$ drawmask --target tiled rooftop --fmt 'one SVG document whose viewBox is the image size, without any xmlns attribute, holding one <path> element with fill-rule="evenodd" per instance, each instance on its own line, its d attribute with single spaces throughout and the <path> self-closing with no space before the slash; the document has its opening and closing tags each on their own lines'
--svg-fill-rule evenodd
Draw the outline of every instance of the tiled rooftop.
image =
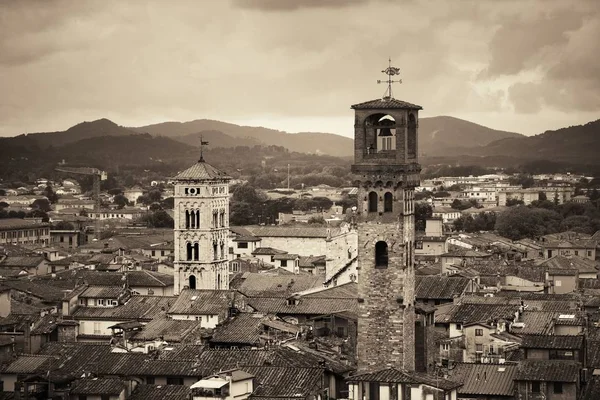
<svg viewBox="0 0 600 400">
<path fill-rule="evenodd" d="M 532 349 L 550 349 L 573 350 L 583 349 L 583 336 L 577 335 L 543 335 L 539 334 L 537 335 L 531 334 L 529 335 L 524 335 L 522 342 L 521 347 Z"/>
<path fill-rule="evenodd" d="M 229 306 L 231 306 L 234 295 L 233 291 L 223 290 L 198 290 L 186 289 L 181 292 L 173 306 L 169 310 L 169 314 L 190 315 L 220 315 L 224 318 Z"/>
<path fill-rule="evenodd" d="M 401 109 L 420 110 L 423 108 L 421 106 L 413 104 L 400 100 L 393 98 L 380 98 L 382 99 L 377 99 L 355 104 L 350 107 L 353 109 Z"/>
<path fill-rule="evenodd" d="M 517 371 L 517 365 L 505 364 L 484 364 L 456 363 L 449 374 L 449 379 L 464 384 L 458 390 L 459 394 L 472 396 L 476 395 L 493 396 L 514 396 L 514 381 Z"/>
<path fill-rule="evenodd" d="M 439 299 L 450 300 L 463 294 L 471 281 L 467 278 L 458 277 L 436 276 L 417 276 L 415 284 L 415 297 L 422 300 Z"/>
<path fill-rule="evenodd" d="M 227 180 L 231 179 L 226 173 L 221 171 L 207 163 L 199 161 L 187 169 L 178 173 L 173 179 L 176 180 L 188 181 L 189 180 Z"/>
<path fill-rule="evenodd" d="M 234 289 L 236 289 L 243 294 L 250 297 L 287 297 L 293 293 L 303 291 L 311 288 L 322 287 L 322 278 L 318 276 L 309 274 L 303 275 L 297 275 L 293 274 L 287 275 L 273 275 L 261 273 L 248 273 L 243 275 L 237 285 L 231 286 Z"/>
<path fill-rule="evenodd" d="M 149 321 L 168 310 L 175 303 L 176 297 L 164 296 L 149 296 L 133 295 L 125 304 L 120 306 L 107 308 L 97 307 L 80 307 L 75 310 L 73 314 L 74 319 L 79 320 L 100 320 L 123 321 L 134 320 Z"/>
<path fill-rule="evenodd" d="M 125 390 L 125 384 L 121 379 L 94 378 L 90 379 L 80 379 L 75 381 L 71 386 L 71 394 L 78 395 L 118 395 Z"/>
<path fill-rule="evenodd" d="M 523 360 L 518 365 L 518 371 L 515 379 L 521 381 L 535 381 L 558 382 L 577 382 L 579 375 L 580 363 L 561 360 Z"/>
</svg>

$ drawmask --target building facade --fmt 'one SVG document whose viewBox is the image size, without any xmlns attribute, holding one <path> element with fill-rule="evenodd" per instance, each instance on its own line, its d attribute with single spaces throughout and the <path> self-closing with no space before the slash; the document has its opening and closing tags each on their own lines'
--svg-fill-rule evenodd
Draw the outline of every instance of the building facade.
<svg viewBox="0 0 600 400">
<path fill-rule="evenodd" d="M 418 163 L 418 112 L 422 107 L 388 97 L 381 99 L 353 105 L 355 112 L 355 156 L 352 170 L 358 191 L 358 204 L 354 218 L 358 234 L 358 282 L 359 308 L 357 352 L 359 372 L 388 367 L 411 371 L 415 370 L 415 301 L 414 246 L 415 238 L 414 215 L 414 190 L 419 184 L 421 167 Z"/>
<path fill-rule="evenodd" d="M 217 290 L 229 288 L 228 254 L 229 212 L 229 187 L 230 177 L 210 165 L 201 158 L 197 163 L 179 174 L 174 179 L 175 188 L 174 203 L 174 293 L 178 295 L 183 288 Z"/>
<path fill-rule="evenodd" d="M 15 218 L 8 218 L 6 219 L 0 219 L 0 244 L 31 245 L 36 245 L 47 246 L 50 241 L 50 225 L 47 223 L 43 223 L 37 220 L 31 220 Z"/>
</svg>

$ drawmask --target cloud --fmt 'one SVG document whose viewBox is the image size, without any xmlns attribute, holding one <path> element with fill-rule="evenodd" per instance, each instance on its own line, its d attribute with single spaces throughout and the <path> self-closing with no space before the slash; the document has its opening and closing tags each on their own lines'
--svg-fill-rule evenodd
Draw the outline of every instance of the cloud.
<svg viewBox="0 0 600 400">
<path fill-rule="evenodd" d="M 365 4 L 369 2 L 369 0 L 294 0 L 290 1 L 286 0 L 233 0 L 233 4 L 238 7 L 243 8 L 267 11 L 291 11 L 309 8 L 337 8 L 352 7 L 356 5 Z"/>
<path fill-rule="evenodd" d="M 402 84 L 393 87 L 397 98 L 423 105 L 426 115 L 480 115 L 474 122 L 485 125 L 523 113 L 534 118 L 556 108 L 587 118 L 598 108 L 598 40 L 600 19 L 591 2 L 582 1 L 567 9 L 562 2 L 480 1 L 439 1 L 434 8 L 429 1 L 400 2 L 381 0 L 335 2 L 311 1 L 179 1 L 167 3 L 155 0 L 128 2 L 115 1 L 57 0 L 32 2 L 0 2 L 0 92 L 4 94 L 0 114 L 0 135 L 64 129 L 83 120 L 108 117 L 123 125 L 140 125 L 165 119 L 175 120 L 209 118 L 231 121 L 271 120 L 280 128 L 289 123 L 289 131 L 309 129 L 299 120 L 336 121 L 352 118 L 349 105 L 381 96 L 386 87 L 376 84 L 389 58 L 401 69 Z M 346 125 L 335 132 L 348 134 Z M 535 123 L 526 132 L 537 133 Z"/>
</svg>

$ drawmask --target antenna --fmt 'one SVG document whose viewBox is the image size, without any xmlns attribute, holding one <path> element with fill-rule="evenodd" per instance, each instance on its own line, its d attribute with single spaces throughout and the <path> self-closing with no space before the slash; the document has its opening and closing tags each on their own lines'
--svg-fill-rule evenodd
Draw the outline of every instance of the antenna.
<svg viewBox="0 0 600 400">
<path fill-rule="evenodd" d="M 391 56 L 388 61 L 389 61 L 388 67 L 387 69 L 380 71 L 385 74 L 389 76 L 387 80 L 377 80 L 377 84 L 387 83 L 388 87 L 384 95 L 383 99 L 389 99 L 393 98 L 392 87 L 392 83 L 402 83 L 401 79 L 396 80 L 392 80 L 392 76 L 400 74 L 400 69 L 396 67 L 391 67 Z"/>
<path fill-rule="evenodd" d="M 203 157 L 203 146 L 205 146 L 209 145 L 209 142 L 203 140 L 203 135 L 200 135 L 200 157 L 199 162 L 205 162 L 204 158 Z"/>
</svg>

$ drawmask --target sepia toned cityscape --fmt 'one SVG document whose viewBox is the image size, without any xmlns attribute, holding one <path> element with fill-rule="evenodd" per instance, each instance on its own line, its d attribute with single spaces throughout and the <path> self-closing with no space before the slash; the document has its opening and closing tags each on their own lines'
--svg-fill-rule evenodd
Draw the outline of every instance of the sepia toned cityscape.
<svg viewBox="0 0 600 400">
<path fill-rule="evenodd" d="M 0 3 L 0 400 L 600 400 L 600 18 L 600 3 L 595 0 L 183 0 L 163 1 L 23 0 Z"/>
</svg>

